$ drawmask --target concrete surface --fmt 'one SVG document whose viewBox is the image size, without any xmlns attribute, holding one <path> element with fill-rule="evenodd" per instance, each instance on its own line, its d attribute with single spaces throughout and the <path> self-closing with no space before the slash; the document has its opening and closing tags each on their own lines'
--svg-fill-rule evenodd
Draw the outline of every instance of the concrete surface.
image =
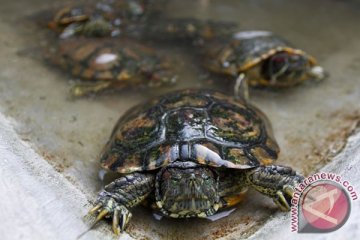
<svg viewBox="0 0 360 240">
<path fill-rule="evenodd" d="M 0 224 L 0 233 L 1 239 L 75 239 L 82 233 L 88 229 L 88 225 L 84 223 L 84 217 L 89 204 L 85 195 L 70 182 L 54 169 L 25 142 L 19 138 L 13 128 L 14 123 L 0 114 L 0 154 L 2 158 L 0 164 L 0 191 L 3 196 L 0 200 L 0 219 L 8 219 Z M 261 239 L 279 239 L 279 237 L 290 239 L 335 239 L 357 239 L 360 235 L 359 221 L 360 213 L 360 200 L 352 202 L 352 209 L 350 217 L 342 228 L 333 233 L 323 235 L 315 234 L 298 234 L 290 232 L 290 218 L 288 213 L 275 213 L 257 232 L 248 235 L 250 240 Z M 332 162 L 319 171 L 323 172 L 333 172 L 342 176 L 351 183 L 359 195 L 360 181 L 360 132 L 350 137 L 346 147 Z M 87 233 L 83 239 L 114 239 L 107 226 L 103 223 L 102 228 Z M 241 235 L 237 232 L 233 232 L 222 239 L 243 239 L 247 237 Z M 133 239 L 129 235 L 125 234 L 120 239 Z"/>
<path fill-rule="evenodd" d="M 262 239 L 277 240 L 280 236 L 284 237 L 288 235 L 288 239 L 301 240 L 311 239 L 326 240 L 351 239 L 358 239 L 360 235 L 360 228 L 359 224 L 360 214 L 360 200 L 359 199 L 352 201 L 351 212 L 348 220 L 343 227 L 333 233 L 323 234 L 299 234 L 290 232 L 290 224 L 291 220 L 289 214 L 275 214 L 262 228 L 249 238 L 249 240 Z M 344 180 L 349 180 L 359 196 L 360 188 L 360 131 L 357 134 L 349 138 L 346 148 L 338 155 L 326 166 L 322 168 L 319 172 L 329 172 L 336 173 L 344 178 Z"/>
<path fill-rule="evenodd" d="M 79 235 L 80 231 L 84 231 L 88 228 L 81 218 L 86 214 L 86 208 L 84 208 L 88 203 L 86 197 L 72 184 L 61 175 L 30 147 L 28 143 L 22 141 L 13 128 L 13 124 L 0 113 L 0 154 L 1 158 L 0 165 L 0 190 L 1 194 L 0 203 L 1 208 L 0 217 L 3 221 L 0 225 L 0 239 L 74 239 Z M 100 233 L 94 231 L 87 234 L 87 239 L 100 239 Z"/>
<path fill-rule="evenodd" d="M 98 176 L 100 170 L 97 157 L 118 117 L 130 107 L 147 98 L 173 89 L 163 89 L 151 91 L 130 91 L 87 99 L 71 100 L 68 93 L 70 77 L 44 64 L 41 59 L 42 46 L 46 43 L 46 32 L 35 25 L 33 16 L 40 11 L 64 4 L 63 1 L 28 0 L 1 0 L 0 11 L 0 81 L 1 145 L 0 149 L 1 179 L 1 206 L 5 206 L 0 219 L 9 219 L 0 225 L 0 236 L 6 236 L 2 239 L 71 239 L 84 230 L 87 220 L 82 219 L 103 183 Z M 255 29 L 271 30 L 287 38 L 294 44 L 318 57 L 321 63 L 330 73 L 330 78 L 320 84 L 307 84 L 287 91 L 273 92 L 257 90 L 252 91 L 252 101 L 268 115 L 273 124 L 275 134 L 282 150 L 279 163 L 289 165 L 306 175 L 314 172 L 333 162 L 333 157 L 341 152 L 348 138 L 353 132 L 360 118 L 360 57 L 360 32 L 355 30 L 360 19 L 360 4 L 356 1 L 321 0 L 315 1 L 276 0 L 272 1 L 259 0 L 237 1 L 233 0 L 215 1 L 200 0 L 196 1 L 170 1 L 166 8 L 167 13 L 176 17 L 198 17 L 238 21 L 242 30 Z M 212 222 L 197 219 L 188 221 L 168 220 L 155 221 L 149 210 L 141 208 L 135 210 L 134 218 L 128 229 L 128 234 L 135 238 L 150 239 L 184 239 L 247 238 L 256 232 L 264 234 L 263 225 L 270 218 L 286 221 L 285 215 L 277 213 L 277 209 L 271 201 L 254 192 L 250 192 L 242 205 L 228 217 Z M 201 78 L 205 72 L 194 63 L 202 60 L 192 58 L 183 48 L 166 46 L 158 50 L 173 55 L 177 59 L 180 70 L 180 84 L 174 88 L 195 87 L 215 88 L 230 92 L 232 83 Z M 85 239 L 114 238 L 107 224 L 101 224 L 97 229 L 90 232 Z M 358 179 L 348 179 L 353 183 L 359 183 Z M 16 221 L 18 215 L 27 215 Z"/>
</svg>

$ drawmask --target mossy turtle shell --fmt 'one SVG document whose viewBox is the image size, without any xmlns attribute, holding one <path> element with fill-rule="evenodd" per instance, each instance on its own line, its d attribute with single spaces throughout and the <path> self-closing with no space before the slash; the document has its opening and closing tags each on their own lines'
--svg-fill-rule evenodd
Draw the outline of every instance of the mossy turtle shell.
<svg viewBox="0 0 360 240">
<path fill-rule="evenodd" d="M 101 163 L 103 168 L 122 173 L 153 170 L 167 165 L 177 160 L 192 160 L 197 164 L 237 169 L 246 169 L 272 163 L 277 157 L 279 150 L 278 146 L 273 137 L 270 125 L 265 115 L 255 107 L 241 101 L 236 100 L 221 93 L 207 90 L 183 90 L 165 95 L 139 105 L 131 109 L 120 118 L 113 131 L 110 138 L 101 155 Z"/>
</svg>

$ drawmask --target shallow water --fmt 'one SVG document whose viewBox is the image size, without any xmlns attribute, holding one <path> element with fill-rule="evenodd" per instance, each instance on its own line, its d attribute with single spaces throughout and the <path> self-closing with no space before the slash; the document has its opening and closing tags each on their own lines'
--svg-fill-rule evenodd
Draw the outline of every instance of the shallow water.
<svg viewBox="0 0 360 240">
<path fill-rule="evenodd" d="M 286 38 L 296 46 L 305 50 L 318 58 L 320 63 L 331 74 L 328 79 L 318 84 L 307 84 L 285 91 L 274 92 L 259 90 L 251 91 L 252 101 L 268 115 L 273 124 L 275 135 L 282 150 L 279 163 L 288 165 L 305 174 L 309 174 L 324 165 L 343 145 L 352 128 L 360 118 L 360 55 L 360 31 L 355 31 L 360 20 L 360 2 L 354 1 L 320 0 L 316 1 L 276 0 L 271 1 L 259 0 L 237 1 L 233 0 L 213 1 L 202 0 L 194 1 L 173 1 L 166 4 L 166 13 L 173 17 L 192 17 L 234 21 L 238 22 L 241 30 L 270 30 Z M 52 164 L 59 171 L 88 196 L 89 200 L 93 200 L 102 184 L 98 177 L 99 166 L 97 156 L 108 137 L 117 118 L 130 107 L 152 96 L 175 89 L 190 87 L 216 88 L 231 93 L 232 86 L 227 82 L 213 82 L 199 79 L 204 73 L 189 54 L 192 52 L 178 46 L 171 48 L 167 46 L 159 51 L 173 54 L 178 61 L 180 70 L 179 83 L 176 87 L 154 90 L 128 91 L 91 98 L 75 100 L 68 97 L 70 76 L 50 68 L 39 59 L 40 46 L 46 38 L 34 21 L 34 15 L 41 11 L 62 5 L 64 1 L 27 0 L 10 1 L 1 0 L 0 11 L 0 45 L 1 49 L 0 68 L 0 110 L 16 120 L 18 133 Z M 210 239 L 237 232 L 238 236 L 245 237 L 258 229 L 261 225 L 277 209 L 272 202 L 256 193 L 250 192 L 240 207 L 228 217 L 212 222 L 198 219 L 184 220 L 154 220 L 149 210 L 137 209 L 133 220 L 129 227 L 129 234 L 135 237 L 171 239 Z"/>
</svg>

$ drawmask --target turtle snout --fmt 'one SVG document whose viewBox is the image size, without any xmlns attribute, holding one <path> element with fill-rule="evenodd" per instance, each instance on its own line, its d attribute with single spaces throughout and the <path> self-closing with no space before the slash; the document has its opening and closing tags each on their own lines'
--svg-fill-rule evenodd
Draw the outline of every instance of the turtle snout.
<svg viewBox="0 0 360 240">
<path fill-rule="evenodd" d="M 163 211 L 176 214 L 183 217 L 195 215 L 208 209 L 218 202 L 217 179 L 209 169 L 198 167 L 200 168 L 187 168 L 183 169 L 175 168 L 168 168 L 162 175 L 162 182 L 160 186 L 160 190 L 158 193 L 157 198 L 161 204 L 160 205 Z"/>
</svg>

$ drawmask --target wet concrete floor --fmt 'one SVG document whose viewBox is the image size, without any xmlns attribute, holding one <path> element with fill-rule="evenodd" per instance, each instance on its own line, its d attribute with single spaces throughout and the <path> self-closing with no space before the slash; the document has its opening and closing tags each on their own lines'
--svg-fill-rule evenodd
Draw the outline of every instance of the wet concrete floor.
<svg viewBox="0 0 360 240">
<path fill-rule="evenodd" d="M 328 79 L 318 84 L 307 84 L 285 91 L 274 92 L 261 90 L 251 90 L 252 101 L 268 115 L 273 125 L 274 131 L 281 148 L 279 163 L 292 166 L 305 175 L 313 172 L 325 165 L 341 149 L 360 118 L 360 43 L 360 32 L 356 31 L 360 16 L 360 3 L 356 1 L 323 0 L 313 1 L 278 0 L 274 1 L 257 0 L 239 1 L 232 0 L 218 1 L 199 0 L 195 1 L 169 1 L 165 11 L 170 16 L 234 21 L 239 23 L 239 30 L 270 30 L 286 38 L 296 46 L 310 53 L 318 58 L 320 63 L 331 75 Z M 227 81 L 213 83 L 200 79 L 204 71 L 197 67 L 190 53 L 179 47 L 161 49 L 160 51 L 175 55 L 180 64 L 179 84 L 175 87 L 156 90 L 127 91 L 90 98 L 74 100 L 69 97 L 69 84 L 70 76 L 45 65 L 34 52 L 40 51 L 39 30 L 31 16 L 43 10 L 63 5 L 63 1 L 25 0 L 12 1 L 1 0 L 0 13 L 0 110 L 16 122 L 15 128 L 22 139 L 26 141 L 53 166 L 92 201 L 102 184 L 98 176 L 99 169 L 98 154 L 106 141 L 116 121 L 127 109 L 148 98 L 170 90 L 188 87 L 203 87 L 220 89 L 231 93 L 232 86 Z M 196 219 L 188 220 L 154 220 L 149 210 L 138 208 L 128 230 L 129 234 L 135 238 L 188 239 L 208 239 L 225 236 L 229 233 L 238 232 L 240 236 L 245 237 L 256 231 L 277 209 L 271 201 L 254 192 L 250 192 L 242 205 L 230 216 L 214 222 Z"/>
</svg>

